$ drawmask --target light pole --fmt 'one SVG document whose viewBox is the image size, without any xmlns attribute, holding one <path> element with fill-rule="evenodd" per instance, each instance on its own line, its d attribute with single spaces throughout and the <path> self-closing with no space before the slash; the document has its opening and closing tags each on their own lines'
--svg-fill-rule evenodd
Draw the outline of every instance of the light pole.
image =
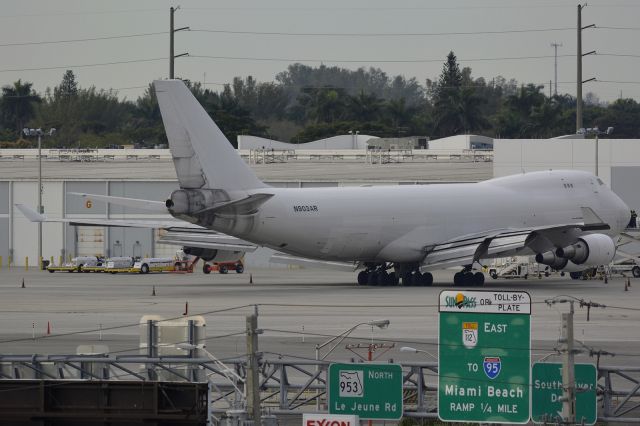
<svg viewBox="0 0 640 426">
<path fill-rule="evenodd" d="M 336 349 L 339 344 L 351 333 L 357 328 L 361 326 L 366 325 L 373 327 L 377 327 L 381 329 L 387 328 L 390 323 L 390 319 L 380 319 L 371 321 L 358 323 L 346 330 L 340 334 L 320 344 L 316 344 L 315 349 L 315 357 L 316 361 L 323 360 Z M 338 341 L 320 358 L 320 350 L 326 346 L 330 344 L 338 339 Z M 318 411 L 319 409 L 320 402 L 319 398 L 316 398 L 316 407 Z M 317 364 L 316 369 L 320 368 Z"/>
<path fill-rule="evenodd" d="M 42 203 L 42 171 L 41 138 L 45 133 L 41 128 L 33 129 L 27 128 L 23 128 L 23 134 L 27 137 L 32 137 L 37 136 L 38 146 L 38 205 L 37 209 L 39 214 L 44 214 L 44 209 Z M 38 223 L 38 262 L 39 268 L 42 268 L 42 223 L 40 220 Z M 46 133 L 50 136 L 56 133 L 56 128 L 52 128 Z"/>
<path fill-rule="evenodd" d="M 400 348 L 400 351 L 403 352 L 418 353 L 422 353 L 434 358 L 437 359 L 437 357 L 431 353 L 427 351 L 417 349 L 412 347 L 405 346 Z"/>
</svg>

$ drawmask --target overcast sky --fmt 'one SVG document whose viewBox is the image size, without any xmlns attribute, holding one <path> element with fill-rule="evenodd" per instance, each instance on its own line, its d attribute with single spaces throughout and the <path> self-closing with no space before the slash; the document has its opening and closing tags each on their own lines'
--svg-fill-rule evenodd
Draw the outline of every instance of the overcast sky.
<svg viewBox="0 0 640 426">
<path fill-rule="evenodd" d="M 60 82 L 65 69 L 73 69 L 81 86 L 118 89 L 120 96 L 135 99 L 152 79 L 168 77 L 168 36 L 169 6 L 182 6 L 176 13 L 176 27 L 188 26 L 193 30 L 222 31 L 218 32 L 193 31 L 176 33 L 176 54 L 188 52 L 192 57 L 176 59 L 176 76 L 206 82 L 209 88 L 218 89 L 234 77 L 252 75 L 260 81 L 270 81 L 296 59 L 313 66 L 323 63 L 353 69 L 360 67 L 378 67 L 390 75 L 401 74 L 408 78 L 416 77 L 422 85 L 427 78 L 437 78 L 447 53 L 453 49 L 462 66 L 472 67 L 472 76 L 490 78 L 500 75 L 526 83 L 544 84 L 547 94 L 554 67 L 552 42 L 563 43 L 558 50 L 558 92 L 575 95 L 576 67 L 576 2 L 563 0 L 399 0 L 393 1 L 371 0 L 277 0 L 203 1 L 127 0 L 92 1 L 68 0 L 0 0 L 2 11 L 0 18 L 0 84 L 7 85 L 20 78 L 32 82 L 39 92 Z M 601 100 L 610 101 L 622 96 L 640 100 L 640 3 L 636 0 L 599 0 L 589 4 L 583 11 L 583 26 L 594 24 L 601 28 L 583 30 L 583 52 L 596 50 L 599 55 L 584 57 L 583 80 L 595 77 L 600 81 L 586 84 L 582 92 L 594 92 Z M 160 32 L 154 35 L 65 43 L 29 44 L 25 43 L 135 35 Z M 223 31 L 295 33 L 294 35 L 234 34 Z M 389 33 L 467 33 L 468 34 L 393 36 Z M 148 61 L 95 66 L 87 65 L 140 60 Z M 348 36 L 354 34 L 383 34 L 379 36 Z M 515 57 L 538 57 L 530 59 L 496 59 Z M 194 56 L 226 57 L 215 59 Z M 631 28 L 627 29 L 607 29 L 602 27 Z M 25 70 L 54 67 L 59 69 Z"/>
</svg>

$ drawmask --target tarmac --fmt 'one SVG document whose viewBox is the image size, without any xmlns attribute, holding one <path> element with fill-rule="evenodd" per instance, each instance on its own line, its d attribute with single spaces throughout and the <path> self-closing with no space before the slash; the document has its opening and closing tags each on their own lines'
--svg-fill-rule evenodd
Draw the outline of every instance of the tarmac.
<svg viewBox="0 0 640 426">
<path fill-rule="evenodd" d="M 442 290 L 451 289 L 452 271 L 436 272 L 433 287 L 370 287 L 355 285 L 355 273 L 307 269 L 265 268 L 248 268 L 244 274 L 203 274 L 199 270 L 191 274 L 150 274 L 54 273 L 14 267 L 9 270 L 5 267 L 0 273 L 0 354 L 75 354 L 79 344 L 107 345 L 109 350 L 121 354 L 138 354 L 141 316 L 148 314 L 160 315 L 166 318 L 182 317 L 187 307 L 189 315 L 202 315 L 206 320 L 207 349 L 220 358 L 242 356 L 245 352 L 245 317 L 258 310 L 258 327 L 264 331 L 259 337 L 260 350 L 267 356 L 291 356 L 315 359 L 315 345 L 340 334 L 354 325 L 377 319 L 389 319 L 391 325 L 383 330 L 361 324 L 326 358 L 336 360 L 358 359 L 358 354 L 345 350 L 344 344 L 383 342 L 395 346 L 387 351 L 374 354 L 379 360 L 434 361 L 437 354 L 438 296 Z M 556 276 L 518 280 L 488 279 L 483 290 L 519 290 L 528 292 L 532 299 L 532 350 L 534 360 L 547 356 L 554 360 L 561 324 L 561 314 L 569 309 L 568 304 L 549 305 L 544 301 L 558 297 L 573 297 L 602 304 L 605 308 L 591 308 L 587 319 L 587 309 L 575 304 L 574 334 L 582 350 L 605 350 L 616 355 L 602 358 L 601 364 L 640 366 L 640 280 L 631 278 L 631 287 L 625 291 L 625 278 L 613 278 L 606 283 L 598 279 L 585 281 Z M 417 354 L 398 351 L 401 346 L 410 346 L 425 351 Z M 596 362 L 584 352 L 577 360 Z"/>
</svg>

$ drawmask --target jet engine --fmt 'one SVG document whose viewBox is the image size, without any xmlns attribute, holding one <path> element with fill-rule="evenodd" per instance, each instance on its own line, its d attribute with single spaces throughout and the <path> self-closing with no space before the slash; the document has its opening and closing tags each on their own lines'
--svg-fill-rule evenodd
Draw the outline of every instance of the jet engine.
<svg viewBox="0 0 640 426">
<path fill-rule="evenodd" d="M 227 201 L 229 199 L 225 192 L 220 190 L 200 189 L 180 189 L 172 192 L 170 198 L 166 200 L 165 204 L 169 211 L 174 215 L 190 215 L 195 214 L 213 206 L 217 203 Z"/>
<path fill-rule="evenodd" d="M 244 254 L 244 251 L 234 251 L 226 250 L 210 249 L 195 247 L 188 247 L 183 247 L 183 251 L 185 254 L 199 257 L 205 261 L 214 261 L 219 263 L 228 262 L 235 262 L 241 259 Z"/>
<path fill-rule="evenodd" d="M 604 234 L 590 234 L 579 238 L 577 242 L 568 246 L 544 253 L 540 253 L 536 255 L 536 262 L 550 266 L 557 270 L 562 270 L 571 262 L 568 266 L 577 265 L 587 267 L 603 265 L 610 263 L 614 258 L 616 251 L 615 243 L 610 237 Z"/>
</svg>

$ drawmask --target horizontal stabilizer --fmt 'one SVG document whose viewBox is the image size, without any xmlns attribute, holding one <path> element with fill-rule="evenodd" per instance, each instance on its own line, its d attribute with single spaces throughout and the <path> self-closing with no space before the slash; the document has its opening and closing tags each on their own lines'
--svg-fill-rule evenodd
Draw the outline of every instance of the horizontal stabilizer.
<svg viewBox="0 0 640 426">
<path fill-rule="evenodd" d="M 325 261 L 287 255 L 283 253 L 277 252 L 270 257 L 269 262 L 278 264 L 295 265 L 304 267 L 326 269 L 349 272 L 353 272 L 357 267 L 356 263 L 332 261 Z"/>
<path fill-rule="evenodd" d="M 83 198 L 96 200 L 116 205 L 135 208 L 143 210 L 161 213 L 169 213 L 164 202 L 160 201 L 149 200 L 103 195 L 69 192 L 69 194 L 79 196 Z"/>
<path fill-rule="evenodd" d="M 22 204 L 15 204 L 16 208 L 18 208 L 19 211 L 23 213 L 23 214 L 29 221 L 34 222 L 45 222 L 47 218 L 44 215 L 40 214 L 34 210 L 27 206 Z"/>
<path fill-rule="evenodd" d="M 61 223 L 67 223 L 74 226 L 80 225 L 85 226 L 125 227 L 131 227 L 157 229 L 173 228 L 177 227 L 193 229 L 203 229 L 201 226 L 184 222 L 184 221 L 171 218 L 164 219 L 113 219 L 91 218 L 54 218 L 50 219 L 46 216 L 38 213 L 28 206 L 21 204 L 15 204 L 16 208 L 18 208 L 29 221 L 34 222 Z"/>
</svg>

